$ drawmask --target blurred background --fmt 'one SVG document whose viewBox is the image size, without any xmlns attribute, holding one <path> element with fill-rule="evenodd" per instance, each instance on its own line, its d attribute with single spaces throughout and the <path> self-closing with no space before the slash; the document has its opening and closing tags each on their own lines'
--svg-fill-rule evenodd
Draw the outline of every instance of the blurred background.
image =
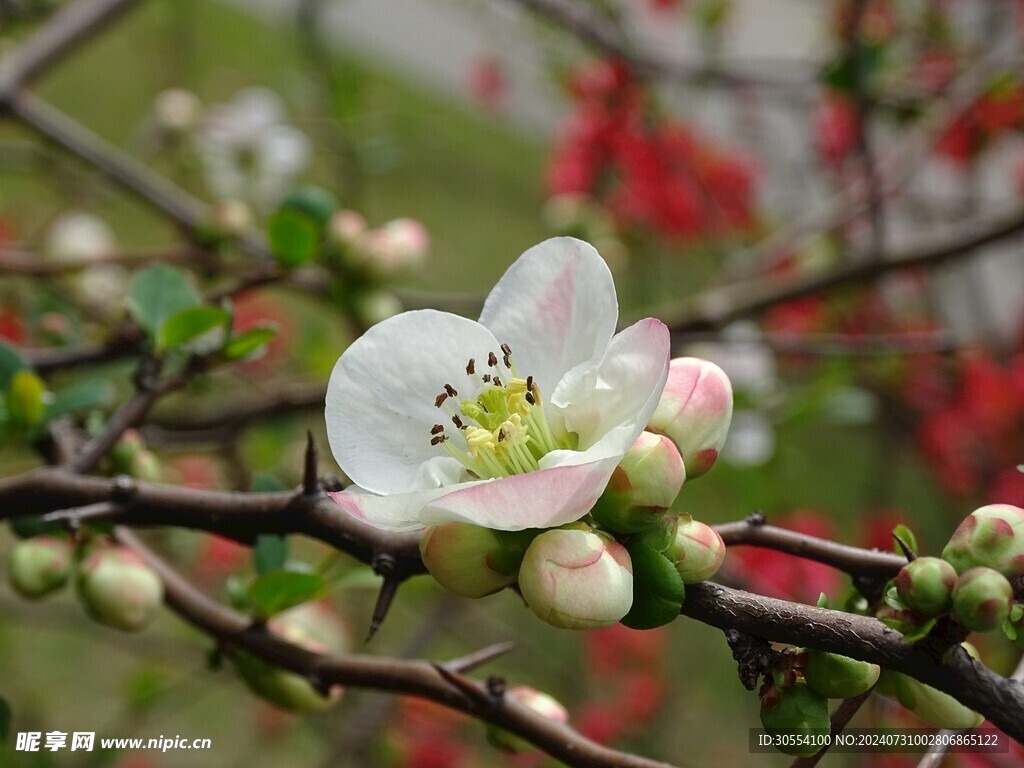
<svg viewBox="0 0 1024 768">
<path fill-rule="evenodd" d="M 234 296 L 235 327 L 275 327 L 264 357 L 215 371 L 162 402 L 139 432 L 127 466 L 100 467 L 194 487 L 268 491 L 298 484 L 307 428 L 324 448 L 323 393 L 334 360 L 360 331 L 403 308 L 433 306 L 474 316 L 489 288 L 522 251 L 550 235 L 571 234 L 592 241 L 615 272 L 623 320 L 654 314 L 673 328 L 677 354 L 706 356 L 726 368 L 736 389 L 736 413 L 722 459 L 710 474 L 684 487 L 676 507 L 712 524 L 763 511 L 774 524 L 863 546 L 891 549 L 891 529 L 905 521 L 927 554 L 937 554 L 956 524 L 982 502 L 1024 503 L 1024 3 L 1012 0 L 453 0 L 147 0 L 91 37 L 32 85 L 33 93 L 73 121 L 74 136 L 96 137 L 211 206 L 186 238 L 175 223 L 29 123 L 0 109 L 0 339 L 33 353 L 80 348 L 104 340 L 124 316 L 123 298 L 134 269 L 160 259 L 182 265 L 201 288 L 217 289 L 261 266 L 223 238 L 251 229 L 262 231 L 291 278 Z M 230 667 L 208 669 L 211 642 L 167 613 L 146 633 L 131 637 L 90 623 L 69 593 L 32 605 L 0 586 L 0 693 L 14 707 L 14 730 L 96 731 L 98 735 L 210 737 L 214 750 L 198 759 L 187 752 L 0 753 L 0 765 L 165 768 L 224 765 L 420 768 L 554 764 L 539 756 L 507 757 L 487 745 L 483 726 L 425 702 L 351 690 L 333 710 L 307 717 L 289 716 L 249 693 Z M 406 583 L 378 637 L 362 647 L 379 578 L 340 555 L 330 601 L 362 652 L 443 659 L 511 638 L 517 650 L 486 669 L 551 693 L 568 707 L 572 724 L 593 739 L 681 765 L 785 765 L 785 756 L 747 754 L 747 728 L 758 725 L 757 697 L 743 690 L 721 633 L 686 618 L 657 631 L 564 632 L 539 623 L 510 591 L 477 602 L 453 598 L 425 577 Z M 852 587 L 834 571 L 772 552 L 738 548 L 730 551 L 720 579 L 765 594 L 814 603 L 822 591 L 840 605 Z M 250 551 L 216 537 L 169 529 L 150 536 L 197 585 L 226 600 L 253 576 Z M 44 377 L 49 391 L 78 395 L 69 411 L 85 426 L 99 424 L 130 392 L 131 360 L 55 368 Z M 78 0 L 0 0 L 0 75 L 27 39 Z M 296 214 L 324 205 L 333 211 L 322 248 L 306 255 Z M 38 465 L 30 445 L 7 434 L 0 450 L 0 477 Z M 913 716 L 875 696 L 854 724 L 915 724 Z M 978 640 L 986 664 L 1009 675 L 1020 649 L 988 635 Z M 914 756 L 827 757 L 833 765 L 916 765 Z M 1013 766 L 1019 755 L 949 757 L 947 765 Z M 331 553 L 296 538 L 287 557 L 316 564 Z M 322 471 L 339 472 L 324 449 Z M 0 531 L 0 556 L 15 539 Z"/>
</svg>

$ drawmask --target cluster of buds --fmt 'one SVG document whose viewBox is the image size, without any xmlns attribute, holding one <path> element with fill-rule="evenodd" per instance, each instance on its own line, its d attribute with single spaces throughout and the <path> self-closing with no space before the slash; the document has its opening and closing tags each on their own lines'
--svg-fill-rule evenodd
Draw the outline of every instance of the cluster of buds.
<svg viewBox="0 0 1024 768">
<path fill-rule="evenodd" d="M 330 242 L 339 252 L 339 256 L 353 269 L 364 271 L 377 278 L 388 278 L 409 272 L 422 266 L 429 254 L 431 243 L 429 233 L 420 221 L 410 218 L 400 218 L 389 221 L 377 228 L 370 228 L 365 218 L 355 210 L 343 209 L 332 214 L 328 224 L 328 237 Z"/>
<path fill-rule="evenodd" d="M 130 550 L 115 546 L 98 546 L 79 562 L 76 558 L 75 546 L 68 539 L 48 534 L 43 534 L 19 541 L 11 551 L 8 562 L 9 581 L 14 591 L 25 598 L 36 600 L 52 594 L 64 587 L 74 577 L 78 597 L 87 614 L 100 623 L 125 631 L 139 631 L 153 619 L 163 599 L 163 585 L 158 575 Z"/>
<path fill-rule="evenodd" d="M 516 583 L 527 605 L 541 619 L 557 627 L 578 629 L 609 626 L 620 621 L 631 628 L 648 629 L 666 624 L 678 615 L 687 585 L 711 578 L 723 563 L 726 548 L 718 532 L 688 515 L 669 514 L 687 476 L 696 477 L 710 469 L 724 441 L 732 411 L 731 387 L 719 367 L 692 357 L 672 361 L 665 390 L 650 427 L 655 431 L 644 431 L 623 457 L 588 517 L 555 529 L 502 532 L 458 521 L 427 528 L 419 543 L 424 564 L 439 583 L 452 592 L 474 598 L 492 594 Z"/>
<path fill-rule="evenodd" d="M 231 655 L 240 677 L 253 692 L 281 709 L 292 712 L 303 713 L 322 710 L 337 702 L 342 697 L 342 686 L 335 685 L 325 689 L 317 686 L 305 676 L 281 668 L 247 651 L 235 649 Z M 325 603 L 305 603 L 275 616 L 267 625 L 270 632 L 287 641 L 308 651 L 319 653 L 345 653 L 350 651 L 352 643 L 348 629 L 337 613 Z"/>
<path fill-rule="evenodd" d="M 162 478 L 162 469 L 160 461 L 156 454 L 148 448 L 140 433 L 133 429 L 128 429 L 123 434 L 111 451 L 107 459 L 108 467 L 112 474 L 126 474 L 150 482 L 159 482 Z"/>
</svg>

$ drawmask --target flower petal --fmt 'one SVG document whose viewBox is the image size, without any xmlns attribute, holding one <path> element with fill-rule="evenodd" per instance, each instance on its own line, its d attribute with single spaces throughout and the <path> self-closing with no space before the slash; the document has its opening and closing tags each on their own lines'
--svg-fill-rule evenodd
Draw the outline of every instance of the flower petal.
<svg viewBox="0 0 1024 768">
<path fill-rule="evenodd" d="M 419 514 L 425 504 L 440 495 L 447 493 L 451 489 L 439 488 L 408 493 L 383 496 L 375 495 L 353 485 L 342 492 L 328 494 L 341 509 L 350 515 L 381 529 L 398 532 L 417 530 L 424 527 L 419 520 Z"/>
<path fill-rule="evenodd" d="M 658 320 L 648 317 L 622 331 L 613 338 L 604 359 L 596 369 L 596 377 L 568 374 L 552 396 L 560 412 L 567 430 L 578 433 L 582 461 L 590 461 L 610 455 L 623 455 L 644 429 L 658 403 L 668 375 L 670 355 L 670 337 L 667 327 Z M 562 464 L 566 457 L 554 456 L 551 460 Z"/>
<path fill-rule="evenodd" d="M 374 326 L 352 344 L 339 359 L 329 381 L 326 403 L 327 437 L 336 460 L 355 484 L 372 492 L 382 494 L 423 490 L 452 482 L 461 476 L 461 466 L 439 446 L 431 446 L 431 426 L 441 423 L 451 434 L 454 430 L 446 410 L 435 407 L 435 398 L 449 383 L 463 396 L 474 396 L 480 383 L 465 372 L 469 357 L 485 361 L 489 351 L 500 351 L 492 334 L 479 323 L 454 315 L 428 309 L 403 313 Z"/>
<path fill-rule="evenodd" d="M 592 246 L 575 238 L 561 237 L 547 240 L 525 252 L 509 269 L 489 294 L 480 317 L 480 323 L 490 329 L 498 340 L 511 346 L 514 361 L 522 375 L 533 375 L 545 396 L 551 392 L 565 373 L 581 365 L 597 363 L 603 356 L 617 324 L 618 309 L 613 280 L 606 264 Z"/>
<path fill-rule="evenodd" d="M 430 501 L 421 512 L 420 520 L 425 526 L 455 521 L 465 522 L 499 530 L 514 531 L 529 528 L 550 528 L 580 519 L 589 512 L 603 491 L 621 456 L 615 456 L 590 463 L 544 469 L 490 481 L 467 484 Z"/>
</svg>

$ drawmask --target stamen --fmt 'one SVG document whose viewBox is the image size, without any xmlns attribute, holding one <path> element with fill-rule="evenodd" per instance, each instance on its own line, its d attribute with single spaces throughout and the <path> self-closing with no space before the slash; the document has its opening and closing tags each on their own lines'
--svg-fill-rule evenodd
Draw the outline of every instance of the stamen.
<svg viewBox="0 0 1024 768">
<path fill-rule="evenodd" d="M 431 434 L 436 435 L 444 431 L 444 426 L 441 424 L 435 424 L 431 429 Z"/>
<path fill-rule="evenodd" d="M 466 371 L 467 375 L 473 375 L 475 372 L 475 359 L 470 358 L 466 367 Z"/>
<path fill-rule="evenodd" d="M 527 392 L 531 392 L 532 394 L 533 388 L 533 375 L 528 375 L 526 381 L 526 388 Z"/>
<path fill-rule="evenodd" d="M 493 382 L 496 387 L 501 387 L 502 385 L 501 381 L 499 377 L 495 376 L 494 378 L 493 376 Z"/>
<path fill-rule="evenodd" d="M 491 375 L 489 374 L 484 374 L 482 377 L 483 382 L 486 383 L 490 383 L 491 381 Z"/>
<path fill-rule="evenodd" d="M 505 434 L 504 429 L 499 429 L 497 441 L 500 443 L 500 442 L 504 441 L 505 437 Z"/>
<path fill-rule="evenodd" d="M 531 391 L 527 391 L 525 395 L 526 401 L 531 405 L 536 405 L 536 399 Z"/>
<path fill-rule="evenodd" d="M 441 434 L 437 435 L 431 439 L 430 444 L 434 446 L 438 445 L 444 442 L 448 439 L 447 435 Z"/>
<path fill-rule="evenodd" d="M 449 394 L 443 392 L 437 396 L 435 400 L 435 407 L 440 408 L 447 398 Z"/>
<path fill-rule="evenodd" d="M 445 384 L 444 389 L 448 396 L 454 398 L 458 396 L 458 392 L 449 384 Z"/>
<path fill-rule="evenodd" d="M 452 420 L 455 425 L 459 430 L 464 429 L 464 424 L 457 414 L 452 414 Z"/>
<path fill-rule="evenodd" d="M 500 347 L 506 356 L 511 356 L 512 352 L 509 345 L 507 343 L 503 343 Z"/>
<path fill-rule="evenodd" d="M 492 352 L 488 352 L 488 365 L 492 367 L 497 366 L 497 356 Z"/>
</svg>

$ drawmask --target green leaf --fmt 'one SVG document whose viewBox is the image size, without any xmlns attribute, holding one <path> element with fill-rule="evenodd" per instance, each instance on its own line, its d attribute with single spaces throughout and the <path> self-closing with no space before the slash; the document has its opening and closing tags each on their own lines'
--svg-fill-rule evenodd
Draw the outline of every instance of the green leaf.
<svg viewBox="0 0 1024 768">
<path fill-rule="evenodd" d="M 253 549 L 253 556 L 255 571 L 260 575 L 283 568 L 287 557 L 287 543 L 283 537 L 269 534 L 258 535 L 256 545 Z"/>
<path fill-rule="evenodd" d="M 279 209 L 286 209 L 301 213 L 313 219 L 321 231 L 327 224 L 331 216 L 339 207 L 338 201 L 330 191 L 315 185 L 304 185 L 295 188 L 289 192 L 280 204 Z"/>
<path fill-rule="evenodd" d="M 46 388 L 44 383 L 31 369 L 23 369 L 14 374 L 10 381 L 6 399 L 6 406 L 7 416 L 11 423 L 24 427 L 34 427 L 39 425 L 43 420 L 45 409 Z"/>
<path fill-rule="evenodd" d="M 320 239 L 320 228 L 312 217 L 305 213 L 288 208 L 281 208 L 273 214 L 268 224 L 268 233 L 271 250 L 279 263 L 286 267 L 297 267 L 310 261 L 316 256 Z"/>
<path fill-rule="evenodd" d="M 912 627 L 905 625 L 899 628 L 903 635 L 903 642 L 912 643 L 922 639 L 930 633 L 937 623 L 937 619 L 933 618 L 918 627 Z"/>
<path fill-rule="evenodd" d="M 169 318 L 184 310 L 201 305 L 202 301 L 201 297 L 183 270 L 162 264 L 157 264 L 140 271 L 134 276 L 129 286 L 126 307 L 131 315 L 151 338 L 156 339 L 160 331 Z"/>
<path fill-rule="evenodd" d="M 265 324 L 252 327 L 230 338 L 223 350 L 224 357 L 229 360 L 248 359 L 262 353 L 266 344 L 278 334 L 278 329 L 275 325 Z"/>
<path fill-rule="evenodd" d="M 287 609 L 322 596 L 325 589 L 324 577 L 316 573 L 298 573 L 293 571 L 275 570 L 263 574 L 256 579 L 249 588 L 249 598 L 257 617 L 264 619 L 268 618 Z"/>
<path fill-rule="evenodd" d="M 14 375 L 20 371 L 29 367 L 27 362 L 21 355 L 16 348 L 5 342 L 0 341 L 0 391 L 5 391 L 7 390 Z"/>
<path fill-rule="evenodd" d="M 631 629 L 652 629 L 669 623 L 678 617 L 685 594 L 683 581 L 674 564 L 650 546 L 634 539 L 627 546 L 632 561 L 634 594 L 632 608 L 620 622 Z"/>
<path fill-rule="evenodd" d="M 909 527 L 901 523 L 896 525 L 893 531 L 894 536 L 898 536 L 910 549 L 915 555 L 919 553 L 919 549 L 916 537 Z M 897 554 L 904 555 L 903 550 L 898 541 L 894 540 L 894 550 Z"/>
<path fill-rule="evenodd" d="M 195 339 L 205 333 L 226 323 L 229 314 L 221 307 L 199 306 L 182 310 L 169 317 L 160 328 L 156 342 L 156 350 L 160 351 L 179 346 Z"/>
<path fill-rule="evenodd" d="M 12 716 L 11 708 L 5 699 L 0 696 L 0 743 L 6 742 L 8 738 Z"/>
<path fill-rule="evenodd" d="M 885 604 L 891 608 L 898 611 L 903 611 L 907 610 L 907 606 L 900 599 L 894 582 L 890 580 L 884 592 L 883 597 Z"/>
<path fill-rule="evenodd" d="M 80 382 L 63 391 L 56 394 L 51 402 L 47 406 L 44 420 L 49 421 L 62 416 L 107 406 L 113 398 L 114 392 L 113 386 L 109 380 L 94 379 Z"/>
<path fill-rule="evenodd" d="M 829 608 L 829 599 L 825 592 L 821 592 L 817 601 L 817 607 L 822 608 Z"/>
<path fill-rule="evenodd" d="M 1018 637 L 1018 629 L 1009 619 L 1003 623 L 1002 629 L 1007 638 L 1012 641 L 1016 641 Z"/>
</svg>

